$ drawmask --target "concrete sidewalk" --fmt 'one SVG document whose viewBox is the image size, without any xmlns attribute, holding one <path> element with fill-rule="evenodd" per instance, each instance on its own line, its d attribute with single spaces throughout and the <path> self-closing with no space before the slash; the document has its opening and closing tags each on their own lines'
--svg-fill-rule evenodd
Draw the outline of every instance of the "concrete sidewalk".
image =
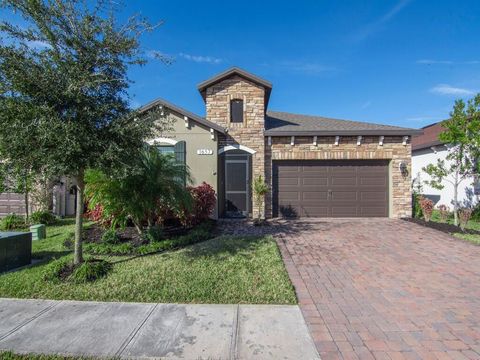
<svg viewBox="0 0 480 360">
<path fill-rule="evenodd" d="M 23 353 L 37 353 L 129 358 L 206 359 L 320 359 L 298 306 L 254 305 L 190 305 L 168 304 L 116 303 L 34 300 L 0 299 L 0 349 Z"/>
</svg>

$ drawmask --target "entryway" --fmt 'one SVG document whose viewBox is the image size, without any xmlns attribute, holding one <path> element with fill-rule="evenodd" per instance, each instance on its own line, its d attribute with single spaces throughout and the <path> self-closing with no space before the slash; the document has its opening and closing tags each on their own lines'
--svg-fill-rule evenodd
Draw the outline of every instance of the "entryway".
<svg viewBox="0 0 480 360">
<path fill-rule="evenodd" d="M 250 155 L 242 151 L 231 151 L 225 154 L 225 166 L 224 170 L 225 182 L 225 215 L 228 217 L 246 217 L 250 212 L 250 172 Z"/>
</svg>

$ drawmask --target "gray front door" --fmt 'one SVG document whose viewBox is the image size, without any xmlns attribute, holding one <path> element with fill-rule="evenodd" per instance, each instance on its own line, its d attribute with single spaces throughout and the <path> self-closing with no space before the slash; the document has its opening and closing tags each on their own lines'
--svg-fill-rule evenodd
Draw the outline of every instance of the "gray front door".
<svg viewBox="0 0 480 360">
<path fill-rule="evenodd" d="M 249 185 L 248 187 L 249 181 L 248 160 L 233 160 L 227 158 L 225 162 L 225 189 L 226 211 L 226 215 L 234 217 L 239 216 L 246 216 L 249 211 Z"/>
</svg>

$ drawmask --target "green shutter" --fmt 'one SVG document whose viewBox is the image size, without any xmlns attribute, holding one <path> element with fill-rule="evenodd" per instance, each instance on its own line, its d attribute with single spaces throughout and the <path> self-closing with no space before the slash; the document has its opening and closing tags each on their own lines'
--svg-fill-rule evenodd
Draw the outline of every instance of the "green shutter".
<svg viewBox="0 0 480 360">
<path fill-rule="evenodd" d="M 185 166 L 186 166 L 186 142 L 184 141 L 180 141 L 176 143 L 174 147 L 175 151 L 175 157 L 177 161 L 178 162 Z M 186 179 L 185 176 L 182 180 L 183 184 L 186 185 Z"/>
<path fill-rule="evenodd" d="M 180 141 L 176 143 L 174 148 L 175 152 L 175 157 L 178 162 L 184 164 L 186 163 L 186 157 L 185 153 L 186 149 L 186 145 L 185 141 Z"/>
</svg>

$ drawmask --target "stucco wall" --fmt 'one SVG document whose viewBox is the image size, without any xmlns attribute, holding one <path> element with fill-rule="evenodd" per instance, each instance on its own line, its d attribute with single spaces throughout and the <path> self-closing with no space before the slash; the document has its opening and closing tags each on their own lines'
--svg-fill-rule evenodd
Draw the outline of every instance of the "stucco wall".
<svg viewBox="0 0 480 360">
<path fill-rule="evenodd" d="M 357 137 L 341 137 L 338 146 L 335 145 L 335 136 L 317 137 L 317 146 L 313 145 L 313 137 L 295 137 L 295 144 L 291 145 L 291 137 L 272 137 L 272 145 L 267 147 L 266 153 L 267 165 L 266 179 L 272 186 L 272 176 L 271 172 L 273 160 L 315 160 L 368 159 L 390 159 L 390 199 L 389 204 L 390 216 L 394 218 L 411 217 L 411 177 L 410 173 L 411 163 L 411 144 L 402 145 L 403 137 L 385 137 L 383 146 L 379 145 L 379 137 L 369 136 L 363 137 L 361 145 L 357 146 Z M 402 161 L 408 165 L 409 172 L 407 176 L 402 175 L 399 166 Z M 270 217 L 272 213 L 272 198 L 270 193 L 267 199 L 267 213 Z"/>
<path fill-rule="evenodd" d="M 189 127 L 185 127 L 184 116 L 172 112 L 167 115 L 172 122 L 172 127 L 169 131 L 159 135 L 156 139 L 167 138 L 177 141 L 186 141 L 186 163 L 190 170 L 194 186 L 199 185 L 204 181 L 213 187 L 218 195 L 217 176 L 218 146 L 217 144 L 218 138 L 216 131 L 212 140 L 211 136 L 210 129 L 189 119 Z M 207 149 L 213 152 L 211 155 L 200 155 L 196 152 L 200 149 Z M 214 214 L 215 219 L 219 216 L 217 208 Z M 157 142 L 161 144 L 169 145 L 167 143 Z"/>
<path fill-rule="evenodd" d="M 423 193 L 436 202 L 436 206 L 441 205 L 446 205 L 453 209 L 454 190 L 453 185 L 446 181 L 443 182 L 444 188 L 441 190 L 436 189 L 424 183 L 424 181 L 431 179 L 429 175 L 422 171 L 422 168 L 427 166 L 429 164 L 436 164 L 438 159 L 443 160 L 448 164 L 450 161 L 446 159 L 448 152 L 445 146 L 436 146 L 436 154 L 431 148 L 414 151 L 412 155 L 412 177 L 417 180 L 421 181 L 423 185 Z M 478 203 L 478 197 L 473 194 L 473 183 L 474 179 L 472 177 L 462 180 L 458 189 L 458 200 L 463 207 Z"/>
<path fill-rule="evenodd" d="M 264 88 L 242 78 L 238 76 L 234 76 L 218 83 L 206 89 L 206 119 L 220 125 L 228 130 L 228 134 L 220 138 L 219 147 L 221 148 L 227 145 L 241 144 L 255 151 L 252 157 L 252 179 L 260 175 L 264 178 L 265 159 L 264 134 L 263 136 L 265 111 L 264 104 L 265 92 Z M 244 123 L 230 123 L 230 99 L 242 99 L 244 102 Z M 253 201 L 253 216 L 256 216 L 258 207 Z"/>
</svg>

